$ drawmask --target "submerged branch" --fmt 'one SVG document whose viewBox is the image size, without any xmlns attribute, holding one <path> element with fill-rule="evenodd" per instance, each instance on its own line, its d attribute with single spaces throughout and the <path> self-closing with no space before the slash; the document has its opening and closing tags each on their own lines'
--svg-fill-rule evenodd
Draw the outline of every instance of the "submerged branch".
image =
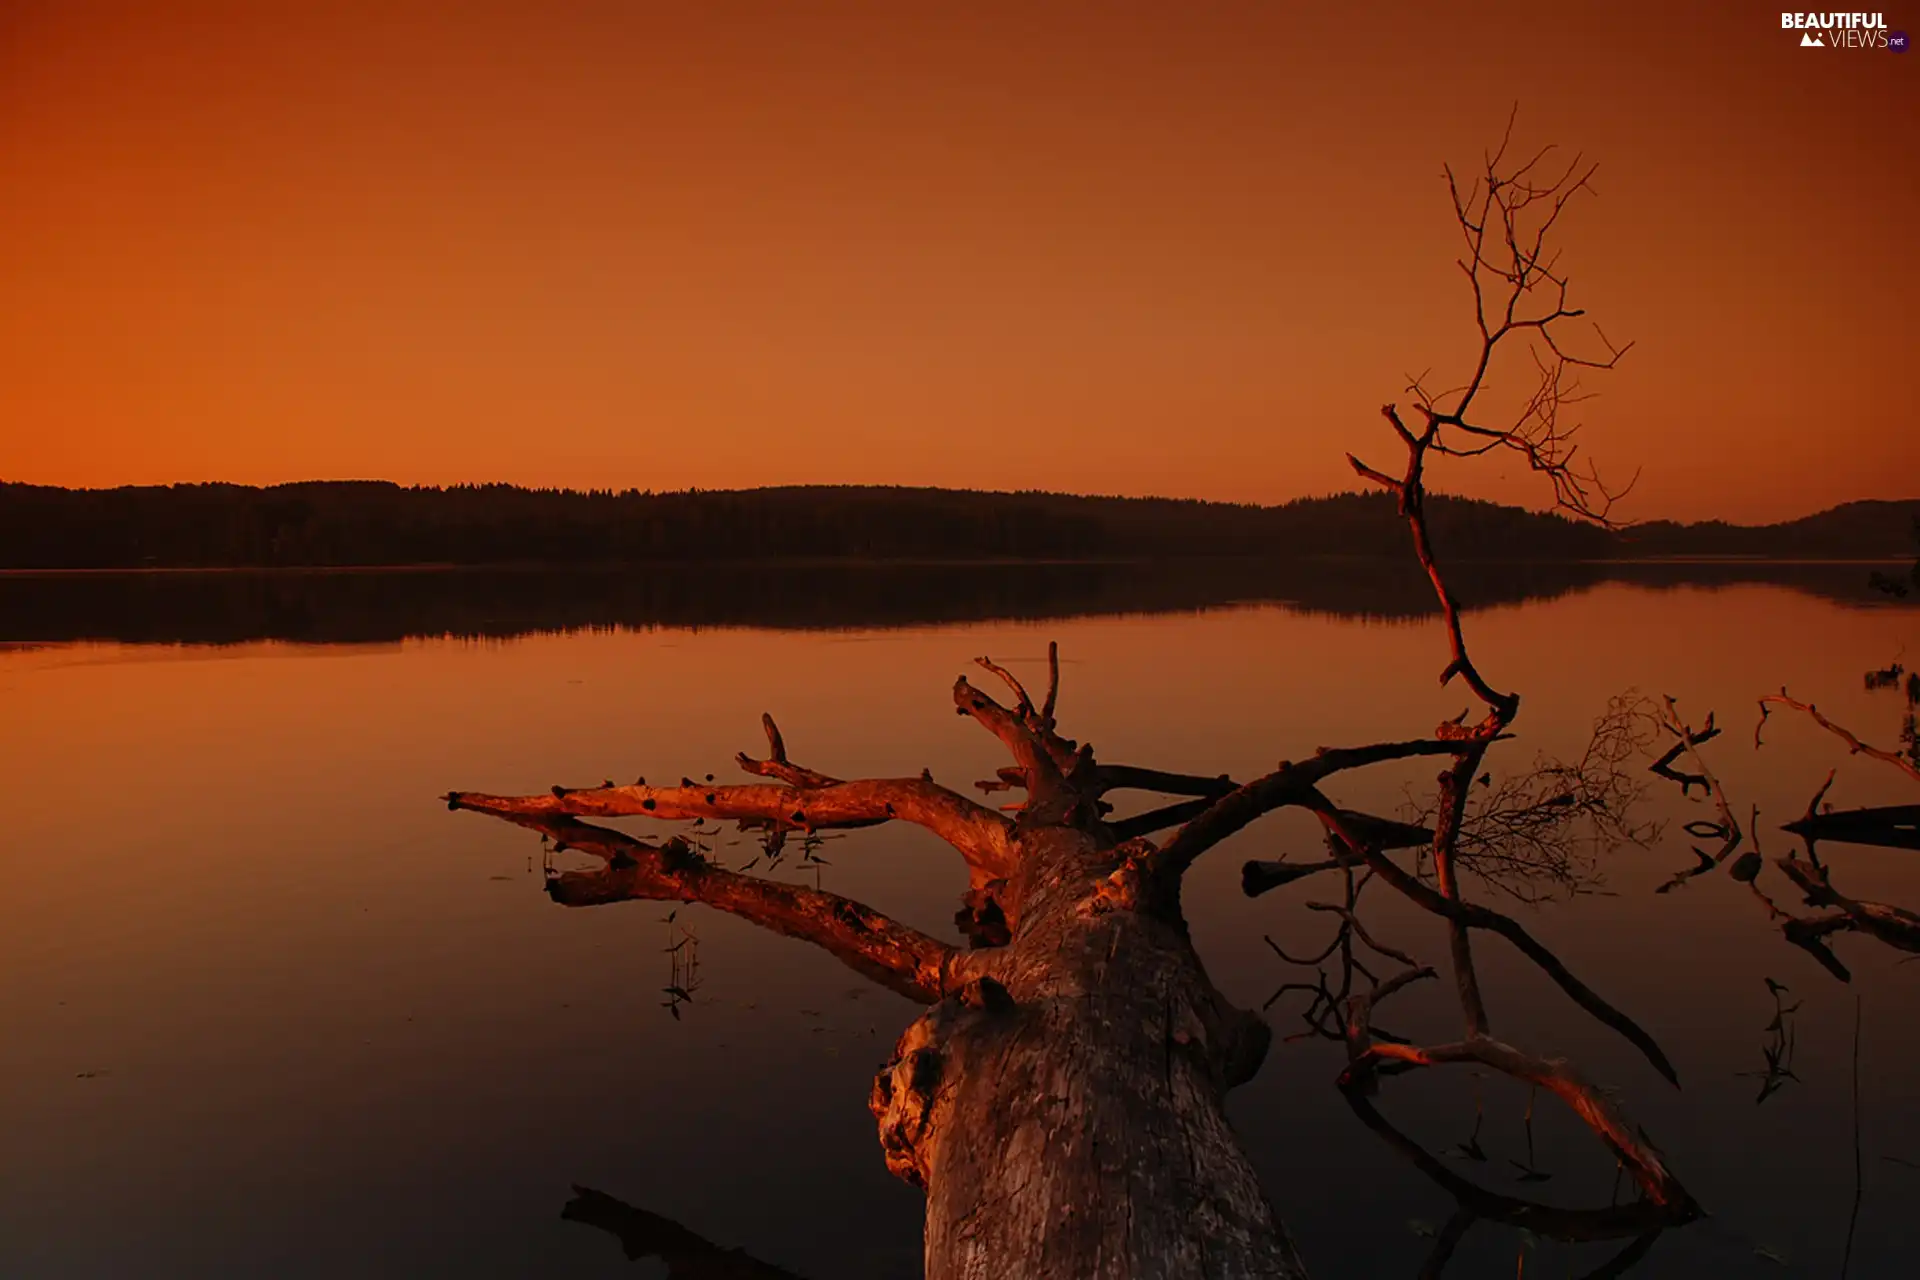
<svg viewBox="0 0 1920 1280">
<path fill-rule="evenodd" d="M 615 830 L 584 823 L 567 815 L 526 813 L 462 800 L 458 807 L 499 817 L 548 836 L 558 848 L 583 852 L 603 859 L 603 867 L 550 875 L 547 887 L 551 898 L 566 906 L 588 906 L 635 900 L 700 902 L 777 933 L 814 943 L 857 971 L 908 998 L 931 1004 L 956 989 L 984 964 L 983 955 L 962 953 L 861 903 L 812 888 L 745 875 L 713 865 L 680 839 L 656 847 Z"/>
<path fill-rule="evenodd" d="M 1678 872 L 1655 891 L 1665 893 L 1699 875 L 1719 867 L 1738 850 L 1745 837 L 1722 786 L 1706 764 L 1699 745 L 1717 734 L 1710 714 L 1703 731 L 1696 733 L 1679 715 L 1675 700 L 1670 696 L 1663 699 L 1663 725 L 1679 741 L 1651 770 L 1679 782 L 1684 795 L 1690 786 L 1699 785 L 1708 793 L 1719 816 L 1718 823 L 1688 824 L 1688 831 L 1719 838 L 1722 842 L 1719 850 L 1710 855 L 1695 845 L 1696 865 Z M 1671 762 L 1682 752 L 1691 762 L 1694 772 L 1688 773 L 1671 770 Z"/>
<path fill-rule="evenodd" d="M 1625 845 L 1647 847 L 1660 835 L 1662 824 L 1638 816 L 1649 785 L 1637 779 L 1628 762 L 1645 752 L 1660 729 L 1651 701 L 1631 692 L 1613 697 L 1595 723 L 1587 746 L 1577 758 L 1565 761 L 1542 753 L 1526 771 L 1498 776 L 1483 773 L 1472 784 L 1460 819 L 1454 857 L 1459 869 L 1493 889 L 1524 902 L 1540 902 L 1559 894 L 1575 895 L 1593 891 L 1603 883 L 1600 856 Z M 1440 805 L 1437 800 L 1407 810 L 1417 821 L 1432 822 Z"/>
<path fill-rule="evenodd" d="M 1177 877 L 1208 849 L 1268 813 L 1288 806 L 1307 806 L 1316 784 L 1335 773 L 1387 761 L 1418 757 L 1454 756 L 1466 749 L 1466 741 L 1443 738 L 1372 744 L 1353 748 L 1322 748 L 1311 760 L 1283 763 L 1275 770 L 1222 796 L 1168 840 L 1155 857 L 1156 868 L 1165 875 Z"/>
<path fill-rule="evenodd" d="M 1679 1215 L 1666 1206 L 1647 1200 L 1595 1209 L 1570 1209 L 1529 1200 L 1486 1189 L 1457 1173 L 1442 1160 L 1387 1121 L 1363 1089 L 1343 1089 L 1344 1098 L 1360 1120 L 1456 1200 L 1472 1219 L 1489 1221 L 1525 1230 L 1546 1238 L 1576 1243 L 1633 1237 L 1674 1225 Z"/>
<path fill-rule="evenodd" d="M 1336 807 L 1316 790 L 1309 805 L 1327 827 L 1368 863 L 1377 875 L 1417 905 L 1460 926 L 1486 930 L 1504 937 L 1548 976 L 1578 1005 L 1633 1044 L 1664 1078 L 1678 1087 L 1677 1073 L 1656 1041 L 1637 1023 L 1574 976 L 1561 960 L 1511 917 L 1474 903 L 1448 898 L 1392 862 L 1380 851 L 1367 847 L 1345 829 Z"/>
<path fill-rule="evenodd" d="M 1472 1062 L 1552 1092 L 1568 1106 L 1623 1163 L 1650 1200 L 1685 1219 L 1695 1216 L 1698 1210 L 1691 1196 L 1667 1168 L 1661 1154 L 1600 1093 L 1563 1060 L 1537 1058 L 1490 1037 L 1475 1037 L 1453 1044 L 1425 1047 L 1384 1042 L 1371 1045 L 1340 1077 L 1343 1089 L 1367 1088 L 1382 1066 L 1389 1063 L 1420 1067 Z"/>
<path fill-rule="evenodd" d="M 1864 742 L 1848 729 L 1830 720 L 1812 704 L 1799 701 L 1787 695 L 1784 687 L 1779 695 L 1764 695 L 1758 701 L 1760 716 L 1756 725 L 1754 741 L 1757 749 L 1761 744 L 1761 733 L 1770 714 L 1769 706 L 1778 705 L 1804 713 L 1822 728 L 1838 737 L 1848 745 L 1850 754 L 1861 754 L 1893 766 L 1916 781 L 1920 781 L 1920 765 L 1898 753 L 1874 747 Z"/>
<path fill-rule="evenodd" d="M 1840 915 L 1816 921 L 1800 921 L 1802 935 L 1818 936 L 1844 929 L 1865 933 L 1898 950 L 1920 953 L 1920 914 L 1893 905 L 1852 899 L 1832 887 L 1828 868 L 1788 856 L 1775 859 L 1776 864 L 1805 896 L 1809 906 L 1834 908 Z"/>
</svg>

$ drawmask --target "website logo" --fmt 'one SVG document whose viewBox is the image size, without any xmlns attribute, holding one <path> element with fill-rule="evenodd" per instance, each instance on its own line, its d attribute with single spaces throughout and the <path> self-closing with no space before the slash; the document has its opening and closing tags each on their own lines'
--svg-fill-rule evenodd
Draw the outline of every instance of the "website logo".
<svg viewBox="0 0 1920 1280">
<path fill-rule="evenodd" d="M 1882 13 L 1820 13 L 1782 12 L 1781 29 L 1800 32 L 1799 46 L 1803 48 L 1829 48 L 1886 49 L 1901 52 L 1907 51 L 1909 44 L 1906 32 L 1890 32 Z"/>
</svg>

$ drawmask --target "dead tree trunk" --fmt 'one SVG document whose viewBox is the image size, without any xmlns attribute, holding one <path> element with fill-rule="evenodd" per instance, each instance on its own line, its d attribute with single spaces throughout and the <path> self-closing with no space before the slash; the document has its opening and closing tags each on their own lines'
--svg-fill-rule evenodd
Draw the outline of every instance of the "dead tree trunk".
<svg viewBox="0 0 1920 1280">
<path fill-rule="evenodd" d="M 1225 1095 L 1259 1069 L 1271 1036 L 1261 1018 L 1232 1006 L 1211 983 L 1191 945 L 1179 902 L 1183 875 L 1199 855 L 1267 813 L 1290 805 L 1314 813 L 1328 833 L 1329 860 L 1246 872 L 1249 893 L 1325 871 L 1346 876 L 1348 896 L 1341 931 L 1405 968 L 1323 1002 L 1349 1052 L 1340 1087 L 1364 1100 L 1390 1072 L 1463 1064 L 1512 1076 L 1557 1096 L 1589 1127 L 1639 1189 L 1641 1208 L 1583 1216 L 1566 1229 L 1586 1238 L 1684 1221 L 1698 1210 L 1650 1142 L 1566 1062 L 1533 1056 L 1493 1036 L 1471 946 L 1475 931 L 1505 938 L 1590 1014 L 1629 1040 L 1668 1081 L 1676 1074 L 1649 1034 L 1572 974 L 1515 919 L 1466 899 L 1458 872 L 1470 790 L 1518 711 L 1519 695 L 1498 691 L 1475 665 L 1425 525 L 1423 473 L 1431 458 L 1510 450 L 1551 481 L 1561 505 L 1598 517 L 1612 496 L 1591 472 L 1579 472 L 1559 408 L 1578 399 L 1572 375 L 1615 362 L 1566 355 L 1551 330 L 1574 316 L 1544 238 L 1590 173 L 1576 163 L 1550 182 L 1539 175 L 1544 154 L 1506 170 L 1504 142 L 1479 183 L 1464 193 L 1449 176 L 1483 343 L 1467 386 L 1439 399 L 1413 386 L 1420 423 L 1410 428 L 1391 404 L 1382 411 L 1407 454 L 1399 477 L 1352 460 L 1356 473 L 1393 491 L 1440 606 L 1451 654 L 1440 681 L 1462 680 L 1487 713 L 1440 724 L 1431 738 L 1325 750 L 1247 783 L 1106 763 L 1056 730 L 1059 663 L 1050 653 L 1048 692 L 1037 706 L 1012 672 L 979 658 L 1014 694 L 1009 708 L 960 679 L 953 706 L 999 738 L 1013 761 L 981 789 L 1027 793 L 1011 818 L 923 777 L 846 782 L 792 763 L 770 717 L 768 759 L 737 761 L 763 785 L 600 786 L 515 798 L 451 792 L 449 807 L 496 814 L 603 860 L 603 867 L 551 877 L 549 894 L 570 906 L 640 899 L 700 902 L 825 948 L 850 966 L 930 1008 L 903 1034 L 869 1098 L 890 1169 L 927 1192 L 926 1273 L 933 1280 L 1063 1277 L 1098 1280 L 1305 1276 L 1297 1253 L 1224 1116 Z M 962 951 L 837 895 L 719 868 L 680 839 L 656 846 L 578 820 L 594 816 L 737 821 L 779 843 L 787 834 L 907 820 L 941 835 L 971 869 L 964 919 L 977 947 Z M 1376 878 L 1446 922 L 1464 1038 L 1427 1048 L 1376 1037 L 1370 1018 L 1379 1002 L 1435 971 L 1372 939 L 1353 913 L 1359 885 Z M 1431 829 L 1342 809 L 1321 787 L 1343 771 L 1420 756 L 1444 761 Z M 1541 385 L 1512 427 L 1485 427 L 1473 417 L 1496 348 L 1515 334 L 1539 338 Z M 1447 1248 L 1477 1215 L 1545 1223 L 1542 1213 L 1467 1191 Z M 1183 798 L 1140 816 L 1111 822 L 1105 795 L 1126 788 Z M 1387 853 L 1417 847 L 1410 870 Z"/>
<path fill-rule="evenodd" d="M 904 1036 L 870 1097 L 892 1170 L 927 1190 L 927 1274 L 931 1279 L 1031 1276 L 1300 1276 L 1305 1272 L 1223 1115 L 1225 1092 L 1252 1076 L 1268 1046 L 1266 1023 L 1229 1005 L 1209 981 L 1179 919 L 1177 903 L 1148 883 L 1141 859 L 1152 850 L 1083 830 L 1039 827 L 1018 839 L 1020 865 L 1005 894 L 1019 925 L 990 972 L 931 1010 Z"/>
<path fill-rule="evenodd" d="M 1293 804 L 1313 810 L 1344 843 L 1342 863 L 1363 863 L 1461 930 L 1491 929 L 1510 938 L 1578 1001 L 1640 1045 L 1664 1073 L 1672 1072 L 1644 1032 L 1575 979 L 1508 917 L 1443 896 L 1389 861 L 1318 788 L 1330 775 L 1386 760 L 1459 754 L 1461 742 L 1443 737 L 1325 751 L 1248 784 L 1105 764 L 1054 730 L 1054 691 L 1037 710 L 1015 678 L 981 659 L 1013 685 L 1018 701 L 1010 710 L 961 679 L 954 688 L 955 707 L 1000 737 L 1016 763 L 986 788 L 1024 787 L 1028 797 L 1011 819 L 924 778 L 845 782 L 792 764 L 770 718 L 771 758 L 739 762 L 772 785 L 597 786 L 515 798 L 451 792 L 449 807 L 489 813 L 541 831 L 563 847 L 599 857 L 604 866 L 552 876 L 550 896 L 576 907 L 635 899 L 700 902 L 824 947 L 855 969 L 930 1007 L 901 1037 L 869 1097 L 890 1169 L 927 1192 L 926 1273 L 932 1280 L 982 1277 L 1298 1277 L 1307 1274 L 1224 1115 L 1225 1094 L 1259 1069 L 1271 1036 L 1264 1020 L 1229 1003 L 1211 982 L 1191 944 L 1179 904 L 1182 874 L 1202 851 L 1265 813 Z M 963 951 L 834 894 L 721 869 L 678 839 L 656 846 L 578 819 L 595 815 L 734 820 L 773 835 L 905 819 L 942 834 L 972 869 L 965 917 L 1001 943 Z M 1631 1171 L 1650 1201 L 1685 1215 L 1692 1205 L 1649 1146 L 1563 1064 L 1533 1059 L 1475 1031 L 1465 1044 L 1427 1050 L 1373 1043 L 1367 1011 L 1422 968 L 1352 1001 L 1348 1087 L 1370 1089 L 1378 1064 L 1393 1058 L 1401 1068 L 1471 1060 L 1541 1083 L 1567 1099 Z M 1195 796 L 1133 819 L 1107 822 L 1106 793 L 1133 785 Z M 1163 846 L 1144 835 L 1190 818 Z"/>
<path fill-rule="evenodd" d="M 1025 697 L 1010 711 L 961 680 L 955 703 L 1009 745 L 1029 800 L 1011 819 L 924 779 L 844 782 L 792 765 L 770 720 L 771 759 L 740 762 L 777 786 L 604 787 L 517 798 L 452 793 L 450 807 L 491 813 L 542 831 L 566 848 L 602 857 L 604 868 L 554 876 L 549 893 L 572 906 L 642 898 L 702 902 L 825 947 L 853 967 L 931 1007 L 903 1034 L 869 1098 L 890 1170 L 926 1191 L 928 1277 L 1296 1277 L 1306 1273 L 1224 1116 L 1225 1093 L 1257 1070 L 1270 1039 L 1265 1021 L 1228 1003 L 1205 974 L 1179 912 L 1178 875 L 1157 864 L 1155 846 L 1102 819 L 1104 792 L 1140 780 L 1209 798 L 1232 789 L 1226 781 L 1102 767 L 1089 750 L 1063 740 Z M 730 819 L 782 833 L 907 819 L 937 831 L 960 851 L 973 872 L 967 915 L 1008 939 L 1005 945 L 963 952 L 833 894 L 725 871 L 677 840 L 657 847 L 576 819 L 612 815 Z"/>
</svg>

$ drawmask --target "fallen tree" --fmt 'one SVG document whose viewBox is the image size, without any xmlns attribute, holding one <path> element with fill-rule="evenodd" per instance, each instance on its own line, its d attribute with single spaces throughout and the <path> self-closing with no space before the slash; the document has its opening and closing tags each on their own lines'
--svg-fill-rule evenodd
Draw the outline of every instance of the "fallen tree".
<svg viewBox="0 0 1920 1280">
<path fill-rule="evenodd" d="M 1482 345 L 1467 385 L 1438 397 L 1413 384 L 1413 425 L 1391 404 L 1382 411 L 1406 454 L 1398 475 L 1352 465 L 1393 494 L 1440 607 L 1450 651 L 1441 682 L 1461 681 L 1485 711 L 1402 740 L 1321 749 L 1247 782 L 1107 761 L 1061 731 L 1058 651 L 1039 700 L 1003 665 L 976 660 L 1009 691 L 1004 703 L 963 677 L 952 688 L 953 709 L 995 737 L 1011 761 L 982 790 L 1025 792 L 1009 815 L 923 777 L 844 780 L 796 763 L 769 715 L 767 756 L 737 760 L 759 783 L 561 787 L 530 796 L 448 793 L 449 808 L 496 815 L 598 860 L 591 869 L 553 874 L 548 893 L 572 907 L 642 899 L 702 903 L 820 947 L 886 987 L 926 1005 L 876 1077 L 869 1101 L 889 1169 L 926 1192 L 925 1268 L 928 1277 L 1298 1277 L 1307 1271 L 1224 1115 L 1226 1094 L 1259 1071 L 1272 1037 L 1265 1020 L 1222 996 L 1196 955 L 1181 908 L 1182 879 L 1199 858 L 1258 819 L 1286 807 L 1313 813 L 1329 840 L 1329 858 L 1285 873 L 1246 871 L 1250 893 L 1311 874 L 1342 876 L 1349 980 L 1323 1013 L 1349 1052 L 1339 1083 L 1364 1119 L 1379 1118 L 1368 1099 L 1386 1075 L 1459 1063 L 1507 1075 L 1557 1096 L 1589 1127 L 1638 1190 L 1638 1201 L 1575 1220 L 1583 1238 L 1644 1234 L 1695 1215 L 1696 1205 L 1652 1143 L 1571 1065 L 1496 1039 L 1473 957 L 1476 934 L 1495 934 L 1517 949 L 1579 1006 L 1629 1041 L 1667 1081 L 1678 1077 L 1651 1035 L 1575 975 L 1516 919 L 1467 898 L 1461 873 L 1474 789 L 1490 749 L 1506 738 L 1521 703 L 1476 667 L 1426 523 L 1424 471 L 1434 458 L 1512 450 L 1549 481 L 1561 506 L 1602 520 L 1613 494 L 1576 463 L 1560 408 L 1577 400 L 1577 370 L 1613 364 L 1565 354 L 1556 329 L 1573 316 L 1546 237 L 1591 173 L 1578 162 L 1545 179 L 1546 153 L 1512 164 L 1503 145 L 1468 191 L 1450 181 Z M 653 844 L 582 819 L 632 817 L 741 824 L 770 838 L 902 821 L 941 836 L 970 871 L 962 922 L 974 945 L 958 948 L 838 895 L 722 868 L 681 838 Z M 1436 971 L 1371 936 L 1356 914 L 1359 888 L 1376 879 L 1445 922 L 1463 1027 L 1458 1041 L 1423 1048 L 1376 1035 L 1371 1018 L 1378 1004 Z M 1420 825 L 1355 812 L 1328 794 L 1351 771 L 1408 759 L 1440 762 L 1438 793 Z M 1496 350 L 1515 337 L 1534 339 L 1541 386 L 1510 423 L 1485 426 L 1478 405 Z M 1569 809 L 1552 794 L 1496 809 L 1513 830 L 1536 842 L 1544 822 L 1531 808 Z M 1476 1216 L 1527 1220 L 1528 1209 L 1465 1190 L 1459 1232 Z M 1119 820 L 1108 797 L 1131 789 L 1169 797 L 1160 808 Z M 1381 978 L 1353 958 L 1355 938 L 1400 968 Z"/>
</svg>

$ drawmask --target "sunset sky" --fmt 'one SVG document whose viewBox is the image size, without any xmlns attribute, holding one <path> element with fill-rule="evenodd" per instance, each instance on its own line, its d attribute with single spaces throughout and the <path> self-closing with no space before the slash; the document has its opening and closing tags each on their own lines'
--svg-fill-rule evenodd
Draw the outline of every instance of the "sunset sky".
<svg viewBox="0 0 1920 1280">
<path fill-rule="evenodd" d="M 1342 454 L 1391 455 L 1376 409 L 1424 367 L 1447 383 L 1474 340 L 1440 164 L 1472 164 L 1519 102 L 1521 143 L 1561 142 L 1600 161 L 1599 198 L 1576 207 L 1564 243 L 1576 301 L 1635 349 L 1583 413 L 1589 450 L 1621 474 L 1644 471 L 1627 515 L 1780 519 L 1851 498 L 1920 494 L 1920 414 L 1908 375 L 1920 354 L 1920 56 L 1806 48 L 1760 4 L 1382 4 L 476 3 L 7 3 L 0 27 L 0 479 L 71 485 L 332 478 L 669 488 L 854 481 L 1276 500 L 1352 486 Z M 1537 502 L 1519 469 L 1492 462 L 1440 472 L 1439 487 Z M 1920 4 L 1887 23 L 1920 30 Z"/>
</svg>

